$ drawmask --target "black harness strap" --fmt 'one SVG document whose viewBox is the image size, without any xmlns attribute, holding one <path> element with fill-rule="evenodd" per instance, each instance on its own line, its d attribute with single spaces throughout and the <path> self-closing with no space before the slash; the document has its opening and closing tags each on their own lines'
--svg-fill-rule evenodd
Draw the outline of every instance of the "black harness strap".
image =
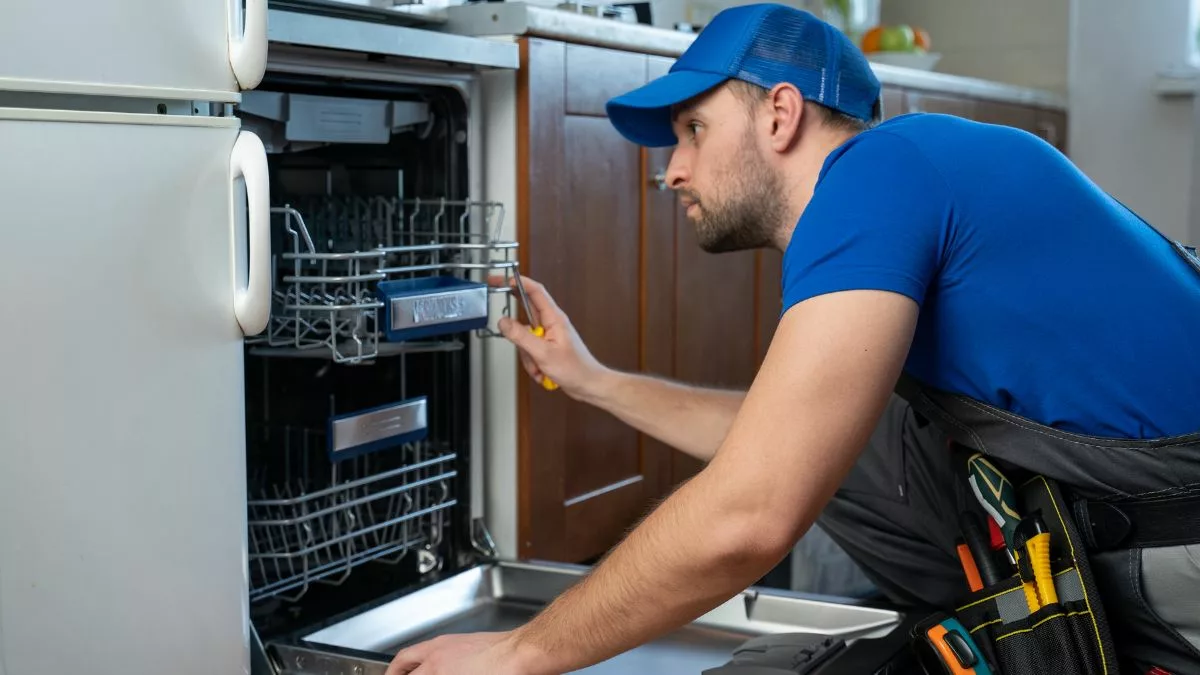
<svg viewBox="0 0 1200 675">
<path fill-rule="evenodd" d="M 1115 501 L 1080 500 L 1073 503 L 1075 519 L 1083 537 L 1090 549 L 1097 552 L 1107 550 L 1200 544 L 1200 488 L 1180 493 Z"/>
</svg>

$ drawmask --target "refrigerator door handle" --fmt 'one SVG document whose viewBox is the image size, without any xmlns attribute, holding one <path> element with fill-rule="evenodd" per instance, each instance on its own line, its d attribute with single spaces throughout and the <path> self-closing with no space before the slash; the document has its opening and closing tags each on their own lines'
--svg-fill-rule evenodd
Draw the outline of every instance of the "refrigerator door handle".
<svg viewBox="0 0 1200 675">
<path fill-rule="evenodd" d="M 269 184 L 266 151 L 261 141 L 253 132 L 241 130 L 233 147 L 230 160 L 231 186 L 240 177 L 244 178 L 246 188 L 248 269 L 245 281 L 240 278 L 235 279 L 234 311 L 244 335 L 250 336 L 259 334 L 266 328 L 270 313 L 271 288 L 270 265 L 271 256 Z M 238 221 L 233 210 L 236 206 L 236 199 L 231 199 L 230 223 L 236 229 Z M 234 233 L 234 242 L 239 241 L 238 233 Z M 237 255 L 236 244 L 233 255 Z M 234 270 L 239 267 L 235 261 Z"/>
<path fill-rule="evenodd" d="M 267 0 L 245 0 L 244 27 L 238 36 L 238 19 L 241 12 L 237 11 L 243 0 L 233 0 L 228 4 L 232 13 L 229 34 L 229 57 L 233 72 L 241 90 L 254 89 L 261 81 L 265 74 L 268 48 L 267 29 Z"/>
</svg>

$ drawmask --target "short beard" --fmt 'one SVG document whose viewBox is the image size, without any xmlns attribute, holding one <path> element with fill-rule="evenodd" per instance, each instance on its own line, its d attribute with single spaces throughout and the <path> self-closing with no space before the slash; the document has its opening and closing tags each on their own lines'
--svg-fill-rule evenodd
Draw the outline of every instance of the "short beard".
<svg viewBox="0 0 1200 675">
<path fill-rule="evenodd" d="M 729 169 L 719 182 L 725 186 L 720 191 L 725 197 L 717 197 L 702 203 L 698 194 L 689 190 L 680 191 L 696 204 L 701 214 L 693 220 L 700 248 L 712 254 L 770 247 L 773 243 L 774 230 L 781 226 L 784 215 L 784 202 L 779 176 L 763 160 L 754 149 L 752 139 L 748 134 Z"/>
</svg>

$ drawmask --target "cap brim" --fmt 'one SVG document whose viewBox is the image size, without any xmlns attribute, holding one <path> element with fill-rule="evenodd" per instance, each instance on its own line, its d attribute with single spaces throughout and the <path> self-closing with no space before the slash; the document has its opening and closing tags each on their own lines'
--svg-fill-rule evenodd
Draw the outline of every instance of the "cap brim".
<svg viewBox="0 0 1200 675">
<path fill-rule="evenodd" d="M 672 128 L 671 107 L 706 92 L 728 79 L 728 75 L 691 71 L 676 71 L 658 78 L 639 88 L 612 99 L 606 104 L 606 111 L 613 126 L 627 139 L 639 145 L 650 147 L 667 147 L 677 144 L 677 139 Z"/>
</svg>

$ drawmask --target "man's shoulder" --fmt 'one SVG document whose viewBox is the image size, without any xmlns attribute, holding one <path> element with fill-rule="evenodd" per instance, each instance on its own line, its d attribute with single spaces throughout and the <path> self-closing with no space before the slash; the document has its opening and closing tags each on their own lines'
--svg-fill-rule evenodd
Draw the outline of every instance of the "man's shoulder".
<svg viewBox="0 0 1200 675">
<path fill-rule="evenodd" d="M 1018 175 L 1017 167 L 1048 166 L 1059 162 L 1058 151 L 1034 134 L 1014 127 L 985 123 L 940 113 L 911 113 L 892 118 L 852 137 L 828 156 L 821 175 L 840 170 L 862 171 L 863 167 L 885 164 L 892 167 L 896 185 L 903 185 L 909 172 L 926 172 L 940 176 L 950 188 L 949 192 L 960 196 L 973 194 L 977 173 L 993 174 L 1011 166 Z"/>
</svg>

